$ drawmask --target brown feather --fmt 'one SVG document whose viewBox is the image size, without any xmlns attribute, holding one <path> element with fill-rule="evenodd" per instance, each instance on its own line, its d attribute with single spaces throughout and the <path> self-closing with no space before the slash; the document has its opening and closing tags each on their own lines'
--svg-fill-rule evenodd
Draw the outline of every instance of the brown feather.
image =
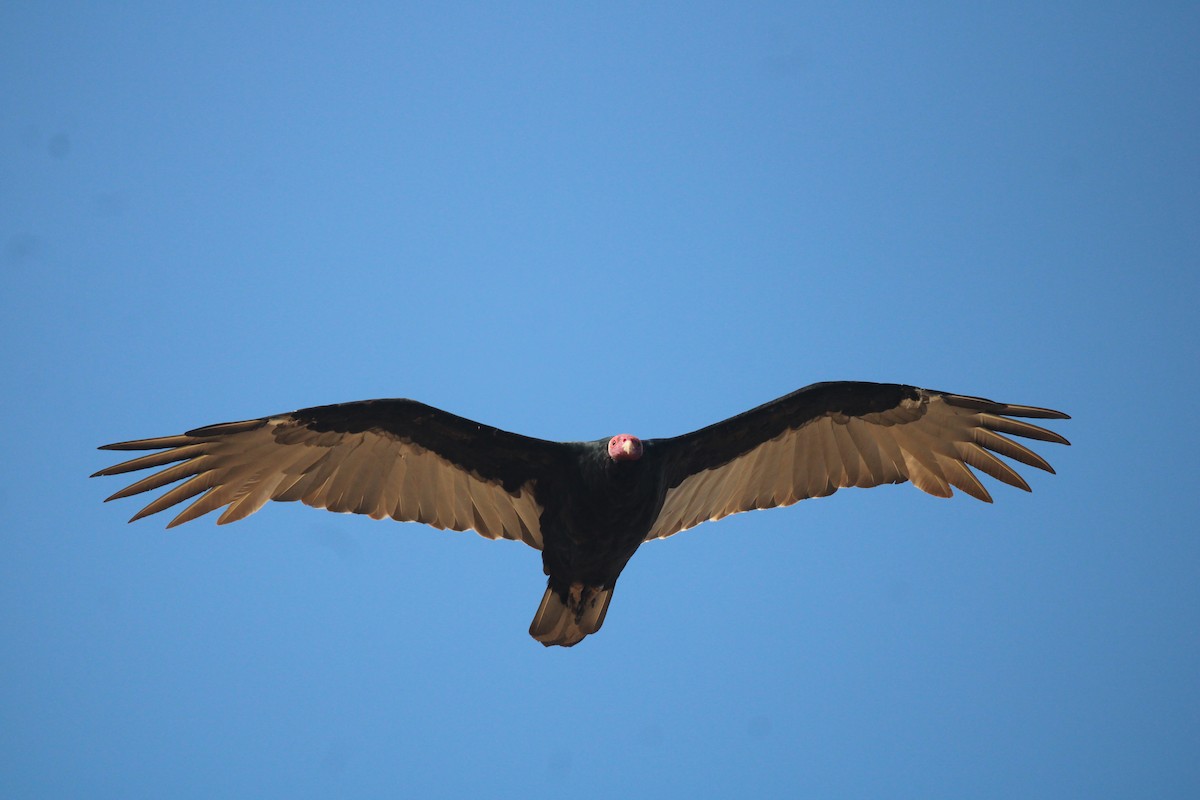
<svg viewBox="0 0 1200 800">
<path fill-rule="evenodd" d="M 823 496 L 847 486 L 867 487 L 908 481 L 929 494 L 949 498 L 955 488 L 986 503 L 993 499 L 971 468 L 977 469 L 1006 484 L 1028 491 L 1028 482 L 991 451 L 1030 466 L 1052 472 L 1047 460 L 1001 433 L 1064 444 L 1068 441 L 1058 434 L 1007 415 L 1047 419 L 1067 419 L 1063 413 L 1038 407 L 1000 404 L 978 398 L 913 389 L 915 399 L 907 398 L 894 407 L 857 416 L 834 411 L 804 422 L 726 462 L 687 476 L 667 492 L 660 515 L 647 538 L 665 537 L 703 522 L 746 510 L 790 504 L 801 499 Z"/>
<path fill-rule="evenodd" d="M 111 450 L 167 449 L 132 459 L 96 473 L 107 475 L 169 465 L 115 493 L 111 499 L 126 497 L 187 479 L 147 505 L 133 519 L 139 519 L 200 495 L 169 523 L 169 528 L 225 506 L 217 524 L 240 520 L 260 509 L 268 500 L 297 501 L 331 510 L 428 523 L 436 527 L 466 530 L 479 526 L 484 536 L 525 541 L 535 547 L 541 547 L 540 522 L 541 508 L 528 485 L 514 492 L 460 468 L 430 450 L 379 431 L 345 432 L 311 430 L 285 416 L 210 426 L 181 435 L 132 441 L 106 446 Z"/>
</svg>

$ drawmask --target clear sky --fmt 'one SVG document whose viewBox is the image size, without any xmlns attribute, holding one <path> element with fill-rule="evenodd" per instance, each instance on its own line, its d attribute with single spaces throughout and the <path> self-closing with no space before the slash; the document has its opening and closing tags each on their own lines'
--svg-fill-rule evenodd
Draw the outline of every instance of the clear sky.
<svg viewBox="0 0 1200 800">
<path fill-rule="evenodd" d="M 6 426 L 0 504 L 0 791 L 3 797 L 764 797 L 1075 798 L 1200 796 L 1200 547 L 1196 477 L 1200 273 L 1200 11 L 1194 3 L 312 4 L 6 3 L 0 11 L 0 407 Z M 507 429 L 551 439 L 676 435 L 820 380 L 896 381 L 1065 410 L 1071 447 L 1040 445 L 1060 474 L 1027 471 L 1033 495 L 988 481 L 997 503 L 934 499 L 908 486 L 861 490 L 710 524 L 641 549 L 624 574 L 602 632 L 570 650 L 542 648 L 525 632 L 545 588 L 538 554 L 525 545 L 278 504 L 220 529 L 208 517 L 165 533 L 161 517 L 126 526 L 136 501 L 100 502 L 123 484 L 85 476 L 114 461 L 96 445 L 332 402 L 404 395 Z"/>
</svg>

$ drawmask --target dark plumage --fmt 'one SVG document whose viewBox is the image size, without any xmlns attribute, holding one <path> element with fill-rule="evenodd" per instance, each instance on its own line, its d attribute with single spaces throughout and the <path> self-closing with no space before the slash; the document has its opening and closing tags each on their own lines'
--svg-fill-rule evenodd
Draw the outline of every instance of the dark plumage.
<svg viewBox="0 0 1200 800">
<path fill-rule="evenodd" d="M 541 550 L 549 585 L 529 631 L 542 643 L 570 646 L 601 627 L 617 578 L 640 544 L 737 512 L 786 505 L 848 486 L 866 487 L 909 481 L 930 494 L 949 498 L 954 487 L 989 503 L 992 499 L 969 466 L 1028 492 L 1025 481 L 993 452 L 1053 473 L 1047 461 L 1005 434 L 1068 445 L 1063 436 L 1015 418 L 1068 419 L 1060 412 L 892 384 L 838 382 L 815 384 L 714 425 L 677 437 L 642 441 L 626 434 L 589 442 L 551 442 L 507 432 L 407 399 L 375 400 L 316 407 L 258 419 L 207 426 L 180 435 L 105 445 L 102 450 L 158 450 L 95 473 L 103 476 L 165 466 L 107 499 L 122 498 L 182 481 L 140 511 L 135 520 L 198 496 L 168 524 L 168 528 L 224 506 L 218 525 L 248 516 L 269 500 L 301 501 L 309 505 L 460 530 L 474 529 L 486 537 L 520 540 Z"/>
</svg>

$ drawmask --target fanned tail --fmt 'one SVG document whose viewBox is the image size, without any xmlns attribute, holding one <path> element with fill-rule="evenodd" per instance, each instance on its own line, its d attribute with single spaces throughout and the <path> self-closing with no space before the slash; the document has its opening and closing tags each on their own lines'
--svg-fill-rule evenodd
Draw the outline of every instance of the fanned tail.
<svg viewBox="0 0 1200 800">
<path fill-rule="evenodd" d="M 603 623 L 612 594 L 612 588 L 586 586 L 581 583 L 570 584 L 564 597 L 556 589 L 551 581 L 530 627 L 531 636 L 546 646 L 557 645 L 567 647 L 575 645 L 586 636 L 599 630 Z"/>
</svg>

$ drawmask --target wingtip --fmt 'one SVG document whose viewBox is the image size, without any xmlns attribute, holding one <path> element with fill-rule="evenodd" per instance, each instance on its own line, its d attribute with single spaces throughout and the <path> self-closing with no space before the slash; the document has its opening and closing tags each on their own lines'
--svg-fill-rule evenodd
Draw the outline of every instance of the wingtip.
<svg viewBox="0 0 1200 800">
<path fill-rule="evenodd" d="M 1058 410 L 1040 407 L 1022 406 L 1013 407 L 1020 410 L 1013 415 L 1032 418 L 1062 420 L 1067 420 L 1072 419 L 1070 415 L 1064 412 Z"/>
<path fill-rule="evenodd" d="M 1009 405 L 1007 410 L 999 412 L 1001 413 L 1025 418 L 1062 420 L 1071 419 L 1070 415 L 1058 410 L 1041 407 L 1014 405 Z"/>
</svg>

